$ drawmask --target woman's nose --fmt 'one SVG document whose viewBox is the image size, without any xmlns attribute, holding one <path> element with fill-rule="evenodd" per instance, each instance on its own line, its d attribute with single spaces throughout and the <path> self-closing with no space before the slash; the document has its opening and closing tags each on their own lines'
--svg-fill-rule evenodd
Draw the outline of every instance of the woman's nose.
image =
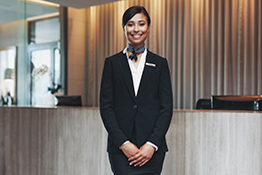
<svg viewBox="0 0 262 175">
<path fill-rule="evenodd" d="M 135 32 L 139 31 L 139 26 L 137 25 L 134 26 L 134 30 Z"/>
</svg>

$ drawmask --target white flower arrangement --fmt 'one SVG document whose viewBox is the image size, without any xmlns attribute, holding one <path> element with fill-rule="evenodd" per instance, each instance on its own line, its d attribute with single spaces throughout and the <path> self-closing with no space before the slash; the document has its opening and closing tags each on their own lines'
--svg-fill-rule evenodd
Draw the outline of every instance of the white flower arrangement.
<svg viewBox="0 0 262 175">
<path fill-rule="evenodd" d="M 47 65 L 42 65 L 41 67 L 33 69 L 32 74 L 31 74 L 33 79 L 37 81 L 38 80 L 39 80 L 41 76 L 42 76 L 46 73 L 47 73 L 49 68 L 48 67 Z"/>
</svg>

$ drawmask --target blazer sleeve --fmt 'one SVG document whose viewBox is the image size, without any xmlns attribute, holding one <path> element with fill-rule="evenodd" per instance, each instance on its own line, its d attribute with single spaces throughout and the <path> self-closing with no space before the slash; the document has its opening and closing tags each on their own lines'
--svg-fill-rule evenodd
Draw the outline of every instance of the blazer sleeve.
<svg viewBox="0 0 262 175">
<path fill-rule="evenodd" d="M 149 141 L 155 144 L 159 147 L 161 143 L 164 139 L 167 131 L 169 127 L 173 113 L 173 100 L 171 82 L 170 78 L 170 74 L 168 64 L 166 59 L 163 59 L 163 61 L 161 65 L 161 71 L 159 89 L 159 90 L 160 112 L 155 124 L 152 132 L 149 137 L 148 141 Z"/>
<path fill-rule="evenodd" d="M 113 73 L 113 67 L 112 62 L 108 57 L 105 61 L 102 75 L 100 91 L 100 112 L 102 119 L 104 125 L 110 137 L 113 139 L 115 146 L 119 148 L 127 139 L 127 138 L 120 128 L 118 122 L 117 122 L 114 110 L 114 94 Z"/>
</svg>

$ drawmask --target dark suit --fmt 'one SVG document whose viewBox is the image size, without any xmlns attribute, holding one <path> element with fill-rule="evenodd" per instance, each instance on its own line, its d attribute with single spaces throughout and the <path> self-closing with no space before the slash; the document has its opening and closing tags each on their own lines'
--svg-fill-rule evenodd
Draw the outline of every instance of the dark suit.
<svg viewBox="0 0 262 175">
<path fill-rule="evenodd" d="M 108 133 L 108 144 L 107 151 L 110 153 L 121 153 L 123 152 L 118 148 L 127 140 L 134 142 L 137 146 L 139 148 L 148 141 L 149 141 L 158 146 L 158 151 L 154 154 L 163 153 L 168 150 L 165 138 L 171 119 L 173 110 L 172 97 L 172 93 L 169 70 L 167 60 L 149 51 L 148 50 L 146 58 L 146 64 L 142 76 L 137 96 L 135 96 L 132 77 L 126 56 L 123 52 L 121 52 L 110 57 L 106 58 L 103 70 L 100 93 L 100 111 L 103 122 Z M 132 135 L 134 135 L 134 127 L 135 129 L 136 141 L 131 140 Z"/>
</svg>

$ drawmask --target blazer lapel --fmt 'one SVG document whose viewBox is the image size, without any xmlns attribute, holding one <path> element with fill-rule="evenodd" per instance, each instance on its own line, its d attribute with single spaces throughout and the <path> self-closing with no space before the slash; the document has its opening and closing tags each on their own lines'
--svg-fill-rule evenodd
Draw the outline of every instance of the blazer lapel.
<svg viewBox="0 0 262 175">
<path fill-rule="evenodd" d="M 133 81 L 130 68 L 125 54 L 123 54 L 123 52 L 119 54 L 119 58 L 118 60 L 121 71 L 124 79 L 126 83 L 128 89 L 130 93 L 130 94 L 134 100 L 136 100 L 135 98 L 135 94 L 133 86 Z"/>
<path fill-rule="evenodd" d="M 148 67 L 147 63 L 155 64 L 154 61 L 154 55 L 150 52 L 148 51 L 146 58 L 146 61 L 143 73 L 141 79 L 138 91 L 137 97 L 139 100 L 139 98 L 144 91 L 148 83 L 148 81 L 150 78 L 152 71 L 152 69 L 155 67 L 149 66 Z"/>
</svg>

